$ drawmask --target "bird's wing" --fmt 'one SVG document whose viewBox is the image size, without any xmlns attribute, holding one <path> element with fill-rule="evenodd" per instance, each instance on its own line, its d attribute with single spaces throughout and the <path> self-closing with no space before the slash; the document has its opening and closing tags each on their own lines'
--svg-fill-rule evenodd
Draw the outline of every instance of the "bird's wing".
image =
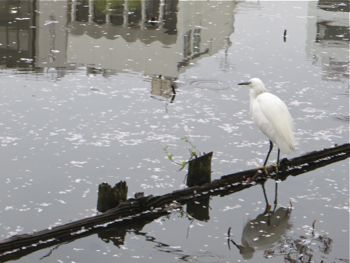
<svg viewBox="0 0 350 263">
<path fill-rule="evenodd" d="M 276 96 L 267 92 L 263 92 L 265 93 L 260 94 L 256 99 L 261 112 L 268 121 L 270 126 L 270 130 L 273 130 L 273 132 L 271 140 L 275 142 L 280 149 L 285 153 L 288 153 L 294 150 L 295 144 L 293 128 L 293 121 L 291 116 L 285 103 L 280 99 Z"/>
</svg>

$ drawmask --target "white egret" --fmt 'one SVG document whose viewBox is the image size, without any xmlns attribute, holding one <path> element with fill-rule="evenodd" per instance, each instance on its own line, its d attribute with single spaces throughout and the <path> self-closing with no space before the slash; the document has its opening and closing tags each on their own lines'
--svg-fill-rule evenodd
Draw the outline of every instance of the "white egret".
<svg viewBox="0 0 350 263">
<path fill-rule="evenodd" d="M 263 82 L 258 78 L 253 78 L 246 82 L 239 83 L 238 85 L 248 85 L 250 89 L 250 111 L 254 122 L 263 133 L 268 137 L 270 144 L 269 150 L 265 159 L 263 166 L 265 170 L 266 165 L 270 154 L 273 148 L 273 144 L 276 144 L 278 148 L 277 159 L 277 163 L 276 167 L 278 168 L 279 164 L 280 152 L 281 151 L 287 155 L 295 149 L 295 143 L 292 118 L 286 105 L 281 99 L 267 90 Z M 275 209 L 277 204 L 277 181 L 275 184 Z M 262 185 L 265 199 L 268 204 L 264 183 Z M 267 212 L 268 208 L 267 205 L 265 212 Z"/>
<path fill-rule="evenodd" d="M 250 89 L 250 111 L 254 122 L 258 127 L 268 138 L 270 143 L 270 147 L 263 165 L 265 168 L 270 154 L 273 148 L 273 144 L 276 144 L 278 148 L 277 165 L 279 164 L 280 150 L 287 155 L 295 149 L 295 143 L 293 127 L 293 121 L 286 105 L 281 99 L 267 90 L 263 82 L 258 78 L 253 78 L 246 82 L 239 83 L 238 85 L 248 85 Z"/>
</svg>

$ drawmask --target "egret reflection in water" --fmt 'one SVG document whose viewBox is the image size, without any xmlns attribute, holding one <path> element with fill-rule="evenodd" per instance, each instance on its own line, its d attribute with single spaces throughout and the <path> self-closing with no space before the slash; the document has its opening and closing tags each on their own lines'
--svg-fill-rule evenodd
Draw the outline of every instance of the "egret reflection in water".
<svg viewBox="0 0 350 263">
<path fill-rule="evenodd" d="M 255 218 L 247 222 L 243 228 L 241 240 L 241 244 L 237 244 L 231 237 L 228 241 L 228 244 L 232 243 L 238 248 L 240 253 L 244 259 L 250 259 L 253 257 L 255 250 L 265 250 L 272 247 L 275 243 L 281 240 L 283 236 L 292 225 L 289 221 L 291 212 L 291 207 L 286 208 L 284 207 L 280 207 L 276 210 L 268 213 L 264 213 L 260 214 Z"/>
<path fill-rule="evenodd" d="M 229 249 L 231 249 L 231 243 L 238 248 L 240 253 L 244 259 L 248 259 L 252 258 L 256 250 L 265 250 L 271 248 L 275 243 L 280 241 L 287 231 L 293 225 L 289 222 L 291 213 L 293 208 L 291 202 L 289 207 L 277 207 L 277 197 L 278 195 L 277 188 L 275 188 L 275 205 L 272 210 L 271 207 L 267 199 L 264 186 L 263 188 L 266 203 L 266 207 L 263 213 L 259 214 L 256 218 L 249 220 L 245 225 L 242 232 L 241 240 L 241 244 L 239 244 L 231 238 L 231 226 L 228 230 L 228 240 L 227 240 Z"/>
</svg>

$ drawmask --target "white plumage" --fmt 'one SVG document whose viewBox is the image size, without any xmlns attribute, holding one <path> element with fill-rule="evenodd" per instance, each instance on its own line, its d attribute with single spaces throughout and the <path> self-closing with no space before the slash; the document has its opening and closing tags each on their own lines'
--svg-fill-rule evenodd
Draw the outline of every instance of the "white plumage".
<svg viewBox="0 0 350 263">
<path fill-rule="evenodd" d="M 295 149 L 295 143 L 293 127 L 293 121 L 291 116 L 285 103 L 275 95 L 269 92 L 261 80 L 257 78 L 253 78 L 247 82 L 239 83 L 239 85 L 248 85 L 250 89 L 250 110 L 254 122 L 257 126 L 270 140 L 270 149 L 266 158 L 264 165 L 265 166 L 273 145 L 272 143 L 276 144 L 281 151 L 287 154 L 291 152 Z"/>
</svg>

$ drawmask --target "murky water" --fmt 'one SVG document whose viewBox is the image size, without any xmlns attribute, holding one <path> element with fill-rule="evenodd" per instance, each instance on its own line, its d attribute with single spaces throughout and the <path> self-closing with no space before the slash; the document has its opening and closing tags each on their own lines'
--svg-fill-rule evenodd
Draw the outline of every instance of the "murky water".
<svg viewBox="0 0 350 263">
<path fill-rule="evenodd" d="M 200 152 L 214 151 L 212 178 L 261 165 L 268 147 L 268 141 L 254 126 L 249 116 L 249 99 L 247 90 L 235 84 L 251 77 L 261 77 L 270 89 L 287 103 L 295 120 L 298 148 L 291 156 L 349 142 L 349 4 L 345 1 L 294 2 L 174 1 L 31 1 L 0 1 L 0 155 L 2 171 L 0 179 L 0 239 L 76 220 L 96 213 L 97 187 L 102 182 L 115 183 L 124 179 L 128 184 L 130 198 L 135 192 L 157 195 L 183 188 L 186 171 L 168 160 L 166 150 L 172 153 L 177 163 L 188 159 L 193 146 Z M 312 255 L 314 262 L 347 262 L 349 258 L 349 166 L 346 160 L 279 183 L 278 202 L 281 208 L 293 203 L 293 211 L 278 210 L 283 216 L 276 213 L 279 229 L 272 231 L 273 238 L 259 241 L 246 224 L 263 221 L 259 215 L 264 211 L 265 205 L 261 187 L 257 186 L 225 197 L 215 197 L 210 200 L 209 221 L 196 220 L 181 212 L 153 221 L 140 229 L 127 231 L 115 241 L 116 232 L 103 233 L 35 252 L 20 258 L 16 262 L 240 262 L 279 262 L 300 256 L 297 248 L 304 244 L 304 256 Z M 271 203 L 274 196 L 274 183 L 269 181 L 266 186 Z M 227 245 L 227 231 L 231 226 L 230 237 L 242 249 Z M 257 224 L 257 230 L 272 232 Z"/>
</svg>

